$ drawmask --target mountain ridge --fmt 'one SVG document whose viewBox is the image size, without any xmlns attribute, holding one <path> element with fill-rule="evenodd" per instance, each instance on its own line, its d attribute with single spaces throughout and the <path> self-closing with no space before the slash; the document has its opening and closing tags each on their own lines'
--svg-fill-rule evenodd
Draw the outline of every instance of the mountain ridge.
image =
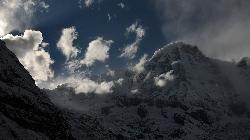
<svg viewBox="0 0 250 140">
<path fill-rule="evenodd" d="M 86 94 L 75 94 L 73 89 L 67 91 L 68 85 L 61 86 L 54 90 L 48 92 L 51 98 L 57 105 L 70 110 L 75 110 L 84 114 L 88 114 L 97 118 L 102 126 L 125 139 L 219 139 L 230 139 L 233 137 L 236 139 L 248 139 L 250 135 L 249 131 L 250 121 L 247 115 L 249 111 L 248 107 L 243 103 L 244 101 L 240 99 L 241 93 L 238 93 L 228 76 L 221 64 L 229 65 L 238 69 L 237 64 L 213 59 L 206 56 L 195 46 L 189 45 L 182 42 L 176 42 L 167 45 L 160 49 L 149 59 L 145 62 L 144 66 L 145 70 L 139 74 L 131 70 L 119 71 L 115 71 L 113 76 L 108 76 L 102 75 L 100 81 L 116 81 L 123 79 L 122 85 L 116 84 L 113 89 L 113 93 L 101 95 L 92 93 Z M 160 81 L 166 84 L 156 84 Z M 230 131 L 237 131 L 237 134 Z M 63 96 L 59 94 L 63 92 Z M 226 133 L 231 132 L 230 135 Z"/>
<path fill-rule="evenodd" d="M 3 123 L 1 126 L 2 131 L 0 133 L 0 138 L 9 137 L 9 139 L 35 139 L 33 138 L 42 139 L 54 138 L 56 139 L 66 137 L 71 138 L 67 131 L 68 127 L 64 119 L 61 111 L 54 106 L 52 102 L 47 98 L 46 94 L 41 91 L 35 84 L 35 82 L 30 75 L 24 68 L 13 53 L 7 49 L 4 42 L 0 40 L 0 92 L 0 103 L 1 119 Z"/>
<path fill-rule="evenodd" d="M 152 139 L 160 140 L 167 139 L 190 139 L 194 140 L 203 139 L 207 140 L 214 139 L 249 139 L 250 133 L 250 112 L 248 106 L 245 102 L 244 98 L 249 99 L 248 92 L 245 92 L 247 88 L 243 90 L 244 96 L 238 88 L 233 82 L 236 77 L 240 75 L 240 82 L 250 83 L 250 67 L 246 58 L 238 63 L 233 63 L 225 62 L 209 58 L 202 54 L 198 47 L 179 42 L 169 44 L 159 50 L 149 59 L 144 63 L 144 70 L 140 73 L 134 72 L 133 70 L 115 71 L 115 75 L 108 75 L 104 76 L 98 81 L 121 81 L 119 82 L 114 82 L 113 93 L 105 94 L 97 94 L 93 93 L 85 94 L 76 94 L 73 87 L 72 88 L 67 85 L 62 85 L 53 90 L 42 90 L 37 87 L 34 81 L 28 72 L 20 63 L 13 53 L 7 49 L 4 42 L 0 41 L 0 123 L 0 138 L 19 139 L 87 139 L 94 140 L 98 139 L 117 140 L 123 139 L 127 140 Z M 237 70 L 237 75 L 232 76 L 236 71 L 226 71 L 225 68 L 229 69 L 233 68 Z"/>
</svg>

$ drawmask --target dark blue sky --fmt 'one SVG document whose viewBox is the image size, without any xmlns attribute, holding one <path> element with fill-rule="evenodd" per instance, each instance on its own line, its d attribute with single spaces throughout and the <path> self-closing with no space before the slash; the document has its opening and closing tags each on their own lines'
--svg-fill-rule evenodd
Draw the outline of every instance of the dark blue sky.
<svg viewBox="0 0 250 140">
<path fill-rule="evenodd" d="M 249 10 L 250 2 L 247 0 L 186 0 L 16 0 L 10 1 L 2 1 L 0 5 L 1 10 L 0 15 L 0 38 L 6 42 L 8 48 L 13 51 L 24 66 L 31 74 L 35 80 L 40 81 L 54 80 L 54 78 L 60 78 L 59 74 L 64 74 L 63 77 L 86 72 L 91 72 L 98 74 L 108 70 L 107 65 L 112 69 L 134 68 L 133 67 L 145 53 L 151 56 L 154 51 L 173 41 L 178 40 L 197 46 L 206 56 L 218 59 L 229 61 L 233 59 L 238 60 L 250 54 L 249 43 L 250 26 Z M 125 6 L 125 9 L 117 5 L 122 2 Z M 75 32 L 79 33 L 76 41 Z M 49 43 L 48 47 L 43 42 Z M 140 64 L 145 62 L 145 57 Z M 85 2 L 94 2 L 91 4 Z"/>
<path fill-rule="evenodd" d="M 79 5 L 78 0 L 61 0 L 59 1 L 49 1 L 47 2 L 50 6 L 48 13 L 40 13 L 36 16 L 34 29 L 41 31 L 43 33 L 44 41 L 49 43 L 51 45 L 47 49 L 51 55 L 55 62 L 52 66 L 56 73 L 62 72 L 63 65 L 65 62 L 65 57 L 60 52 L 56 46 L 61 34 L 62 29 L 75 26 L 78 33 L 78 38 L 73 44 L 82 50 L 82 55 L 83 57 L 89 42 L 93 40 L 97 37 L 102 37 L 107 40 L 113 40 L 114 42 L 110 51 L 110 55 L 109 59 L 105 64 L 99 63 L 95 64 L 92 70 L 97 71 L 102 71 L 103 66 L 107 64 L 112 68 L 116 68 L 125 67 L 128 62 L 126 59 L 117 57 L 121 54 L 121 49 L 125 47 L 128 44 L 132 43 L 135 37 L 133 35 L 125 36 L 126 28 L 137 21 L 146 29 L 146 35 L 142 41 L 138 52 L 135 59 L 130 61 L 131 63 L 137 61 L 144 53 L 151 54 L 158 48 L 159 48 L 170 41 L 166 40 L 161 31 L 161 24 L 154 7 L 149 0 L 138 0 L 134 1 L 116 0 L 106 0 L 101 3 L 96 3 L 86 9 L 86 7 L 80 8 Z M 116 5 L 121 2 L 125 4 L 125 8 L 122 8 Z M 108 19 L 108 13 L 112 18 L 110 22 Z"/>
</svg>

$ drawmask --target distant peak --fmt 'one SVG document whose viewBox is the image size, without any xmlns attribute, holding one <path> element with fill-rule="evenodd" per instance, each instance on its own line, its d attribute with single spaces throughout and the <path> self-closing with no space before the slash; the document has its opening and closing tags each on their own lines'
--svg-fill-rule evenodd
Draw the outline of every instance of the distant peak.
<svg viewBox="0 0 250 140">
<path fill-rule="evenodd" d="M 238 67 L 246 67 L 250 65 L 250 58 L 248 57 L 243 57 L 237 64 Z"/>
<path fill-rule="evenodd" d="M 172 42 L 159 49 L 155 51 L 153 56 L 152 57 L 152 58 L 162 52 L 166 50 L 167 49 L 172 49 L 172 48 L 185 45 L 186 44 L 181 41 L 174 41 L 176 42 Z"/>
<path fill-rule="evenodd" d="M 153 59 L 158 59 L 160 56 L 161 58 L 164 57 L 169 58 L 171 60 L 175 61 L 180 59 L 186 55 L 188 54 L 189 56 L 198 57 L 204 57 L 204 56 L 200 50 L 199 51 L 198 47 L 185 43 L 181 41 L 175 41 L 177 42 L 172 42 L 157 50 L 151 58 L 150 61 L 155 60 Z"/>
</svg>

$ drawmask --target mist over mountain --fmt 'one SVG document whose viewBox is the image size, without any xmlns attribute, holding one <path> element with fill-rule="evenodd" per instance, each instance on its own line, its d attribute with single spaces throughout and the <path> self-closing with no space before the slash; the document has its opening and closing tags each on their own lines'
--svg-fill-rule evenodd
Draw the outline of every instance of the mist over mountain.
<svg viewBox="0 0 250 140">
<path fill-rule="evenodd" d="M 0 140 L 250 140 L 250 39 L 250 0 L 146 0 L 140 1 L 132 0 L 0 0 Z"/>
</svg>

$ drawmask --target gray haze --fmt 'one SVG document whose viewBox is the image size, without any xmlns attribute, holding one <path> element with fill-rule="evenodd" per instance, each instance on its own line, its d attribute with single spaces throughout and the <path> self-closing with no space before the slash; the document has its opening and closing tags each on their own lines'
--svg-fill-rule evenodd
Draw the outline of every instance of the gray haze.
<svg viewBox="0 0 250 140">
<path fill-rule="evenodd" d="M 182 40 L 199 46 L 204 53 L 211 57 L 218 58 L 224 60 L 231 60 L 233 59 L 238 60 L 245 56 L 250 56 L 250 38 L 249 40 L 250 32 L 250 0 L 187 0 L 189 1 L 181 0 L 158 0 L 155 5 L 158 12 L 161 20 L 163 21 L 162 30 L 166 38 L 170 38 L 176 40 Z"/>
</svg>

